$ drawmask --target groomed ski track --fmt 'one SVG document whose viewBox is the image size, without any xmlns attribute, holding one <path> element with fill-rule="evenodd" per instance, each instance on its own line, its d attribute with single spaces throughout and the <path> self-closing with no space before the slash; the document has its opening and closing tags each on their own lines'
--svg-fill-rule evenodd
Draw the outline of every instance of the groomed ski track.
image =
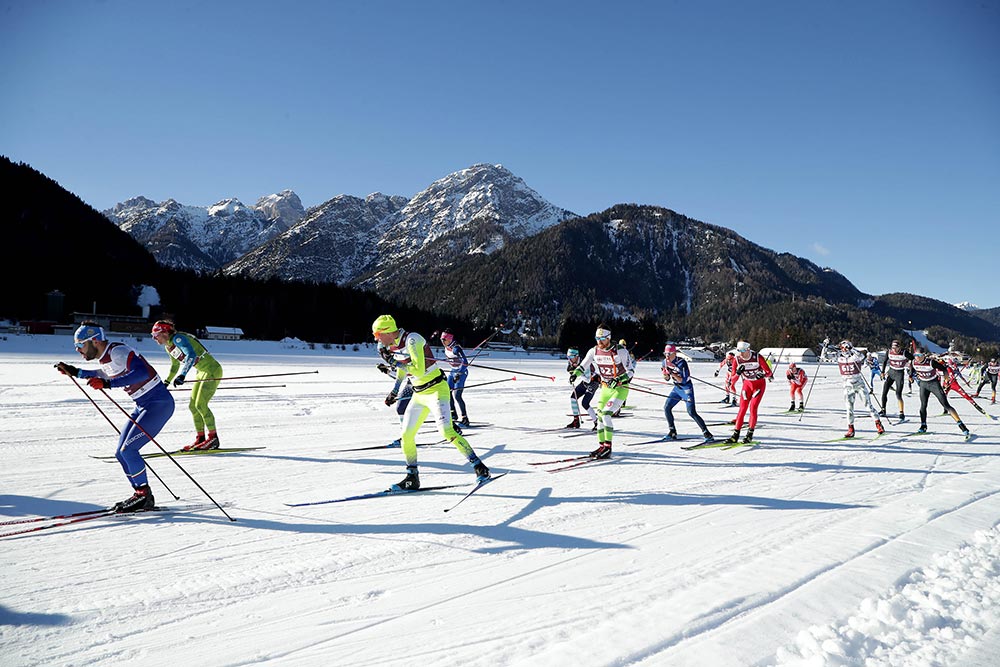
<svg viewBox="0 0 1000 667">
<path fill-rule="evenodd" d="M 978 439 L 968 443 L 932 402 L 928 437 L 901 437 L 916 429 L 917 396 L 907 397 L 907 421 L 876 441 L 824 442 L 844 432 L 843 398 L 834 366 L 822 367 L 805 414 L 787 413 L 787 386 L 780 377 L 766 389 L 754 448 L 679 450 L 692 440 L 626 446 L 667 432 L 660 398 L 633 392 L 631 418 L 616 421 L 615 465 L 587 466 L 555 476 L 529 463 L 585 454 L 596 446 L 596 437 L 563 438 L 545 430 L 565 422 L 569 389 L 558 357 L 491 359 L 491 364 L 558 377 L 557 382 L 523 380 L 464 395 L 473 418 L 494 423 L 469 441 L 489 466 L 511 472 L 501 483 L 488 485 L 448 515 L 441 511 L 461 498 L 462 489 L 364 502 L 293 508 L 283 504 L 383 489 L 405 473 L 400 449 L 331 453 L 334 449 L 390 441 L 398 430 L 396 412 L 381 404 L 388 382 L 375 370 L 375 355 L 239 354 L 235 344 L 218 352 L 228 372 L 242 374 L 319 369 L 318 375 L 280 389 L 239 392 L 212 401 L 226 443 L 268 448 L 234 457 L 199 457 L 180 461 L 238 520 L 232 524 L 215 509 L 169 514 L 148 522 L 94 521 L 3 541 L 0 558 L 9 590 L 2 609 L 4 645 L 19 665 L 127 663 L 159 664 L 280 665 L 769 665 L 811 628 L 838 628 L 850 618 L 875 618 L 879 599 L 906 617 L 898 588 L 938 557 L 961 552 L 1000 521 L 1000 428 L 962 402 L 953 402 Z M 88 457 L 113 451 L 115 434 L 87 401 L 51 372 L 52 354 L 72 355 L 56 349 L 2 356 L 0 407 L 8 416 L 0 450 L 5 467 L 4 518 L 88 510 L 128 495 L 120 471 Z M 450 443 L 419 449 L 421 480 L 426 485 L 473 482 L 472 471 Z M 737 411 L 715 403 L 722 393 L 697 383 L 698 410 L 709 423 L 732 419 Z M 204 503 L 197 490 L 167 461 L 154 458 L 152 464 L 186 503 Z M 187 443 L 191 420 L 180 398 L 178 411 L 159 439 L 168 448 Z M 933 645 L 937 656 L 961 657 L 965 634 Z M 698 438 L 698 431 L 680 405 L 673 411 L 681 435 Z M 715 364 L 692 364 L 694 375 L 712 383 Z M 869 416 L 856 418 L 859 437 L 875 435 Z M 656 362 L 640 362 L 638 376 L 656 377 Z M 158 505 L 174 503 L 153 477 Z M 152 347 L 144 352 L 161 369 L 166 363 Z M 712 426 L 716 438 L 729 437 L 727 426 Z M 497 374 L 473 369 L 478 381 Z"/>
</svg>

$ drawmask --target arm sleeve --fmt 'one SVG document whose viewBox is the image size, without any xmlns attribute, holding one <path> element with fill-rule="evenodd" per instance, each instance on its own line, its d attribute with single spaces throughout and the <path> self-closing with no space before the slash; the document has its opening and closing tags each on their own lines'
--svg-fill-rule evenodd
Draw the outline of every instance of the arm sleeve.
<svg viewBox="0 0 1000 667">
<path fill-rule="evenodd" d="M 197 361 L 197 354 L 189 339 L 183 335 L 175 335 L 171 341 L 176 347 L 180 348 L 184 355 L 184 360 L 180 365 L 179 375 L 186 375 Z M 172 375 L 174 370 L 172 363 L 171 373 Z"/>
</svg>

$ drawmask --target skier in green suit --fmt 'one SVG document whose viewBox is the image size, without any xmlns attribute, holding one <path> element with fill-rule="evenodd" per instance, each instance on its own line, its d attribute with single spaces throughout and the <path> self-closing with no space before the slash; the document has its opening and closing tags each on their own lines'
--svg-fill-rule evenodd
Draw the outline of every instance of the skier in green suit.
<svg viewBox="0 0 1000 667">
<path fill-rule="evenodd" d="M 151 333 L 155 341 L 160 344 L 171 358 L 170 372 L 164 382 L 175 387 L 180 387 L 193 367 L 196 371 L 196 380 L 193 384 L 189 407 L 192 414 L 197 437 L 193 443 L 182 448 L 185 451 L 218 449 L 219 445 L 215 417 L 208 404 L 216 392 L 223 371 L 221 366 L 194 335 L 176 330 L 174 323 L 168 320 L 159 320 L 153 325 Z"/>
</svg>

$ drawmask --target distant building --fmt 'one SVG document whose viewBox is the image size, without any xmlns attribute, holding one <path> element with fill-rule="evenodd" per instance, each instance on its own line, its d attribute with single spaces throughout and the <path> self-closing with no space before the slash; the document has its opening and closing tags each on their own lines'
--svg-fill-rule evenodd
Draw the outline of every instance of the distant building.
<svg viewBox="0 0 1000 667">
<path fill-rule="evenodd" d="M 244 336 L 242 329 L 235 327 L 225 327 L 205 326 L 203 338 L 215 340 L 240 340 Z"/>
<path fill-rule="evenodd" d="M 819 360 L 816 354 L 811 348 L 763 348 L 758 353 L 772 362 L 791 363 L 814 363 Z"/>
</svg>

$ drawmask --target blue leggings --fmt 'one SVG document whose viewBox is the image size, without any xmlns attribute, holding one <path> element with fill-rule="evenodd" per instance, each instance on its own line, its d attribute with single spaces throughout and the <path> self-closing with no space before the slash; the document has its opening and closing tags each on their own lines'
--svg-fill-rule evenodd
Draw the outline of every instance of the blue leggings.
<svg viewBox="0 0 1000 667">
<path fill-rule="evenodd" d="M 121 431 L 115 456 L 121 465 L 132 486 L 136 488 L 148 483 L 145 462 L 139 450 L 150 441 L 150 437 L 155 437 L 174 413 L 175 405 L 173 397 L 164 389 L 164 397 L 158 396 L 137 406 L 130 415 L 130 419 Z"/>
<path fill-rule="evenodd" d="M 456 372 L 453 371 L 448 378 L 448 384 L 451 390 L 451 394 L 450 407 L 452 414 L 458 417 L 467 417 L 468 415 L 464 401 L 462 396 L 468 373 L 464 371 Z M 460 409 L 456 412 L 456 406 Z"/>
<path fill-rule="evenodd" d="M 686 405 L 687 412 L 704 433 L 707 429 L 706 424 L 696 411 L 695 399 L 693 389 L 687 390 L 675 386 L 667 398 L 664 409 L 668 424 L 672 430 L 675 426 L 672 411 L 673 407 L 678 403 L 683 401 Z"/>
</svg>

